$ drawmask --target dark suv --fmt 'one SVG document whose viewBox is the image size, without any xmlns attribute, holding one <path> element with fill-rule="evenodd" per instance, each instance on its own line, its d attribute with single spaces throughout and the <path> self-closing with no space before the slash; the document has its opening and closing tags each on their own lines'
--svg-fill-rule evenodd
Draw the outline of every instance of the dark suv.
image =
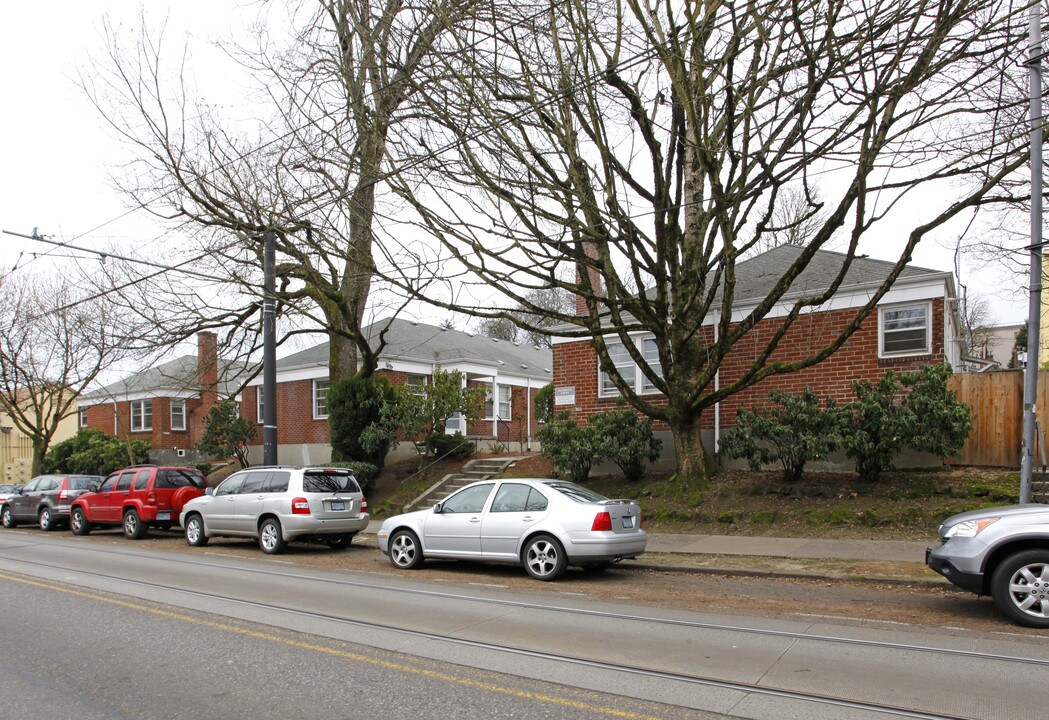
<svg viewBox="0 0 1049 720">
<path fill-rule="evenodd" d="M 203 495 L 206 487 L 205 477 L 196 468 L 184 467 L 133 466 L 113 473 L 103 481 L 96 492 L 85 494 L 71 504 L 70 529 L 74 535 L 86 535 L 96 526 L 122 526 L 126 538 L 137 539 L 144 537 L 151 526 L 167 529 L 178 524 L 180 510 L 190 499 Z"/>
<path fill-rule="evenodd" d="M 41 529 L 47 531 L 55 529 L 59 524 L 69 524 L 71 502 L 84 493 L 95 490 L 103 479 L 101 476 L 79 475 L 60 475 L 55 474 L 37 476 L 19 490 L 7 496 L 0 506 L 0 522 L 7 528 L 15 527 L 19 522 L 31 522 L 38 523 Z"/>
</svg>

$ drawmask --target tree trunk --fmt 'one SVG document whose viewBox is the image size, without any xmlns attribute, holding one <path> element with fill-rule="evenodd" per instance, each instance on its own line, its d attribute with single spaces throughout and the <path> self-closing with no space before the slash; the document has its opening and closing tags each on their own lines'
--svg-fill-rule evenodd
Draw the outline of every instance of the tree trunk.
<svg viewBox="0 0 1049 720">
<path fill-rule="evenodd" d="M 704 489 L 709 483 L 709 478 L 707 465 L 708 457 L 702 442 L 701 431 L 700 415 L 671 423 L 673 437 L 676 455 L 676 478 L 691 489 Z"/>
<path fill-rule="evenodd" d="M 41 439 L 34 438 L 32 442 L 33 450 L 31 468 L 31 477 L 35 477 L 42 474 L 42 463 L 47 450 L 47 444 Z"/>
</svg>

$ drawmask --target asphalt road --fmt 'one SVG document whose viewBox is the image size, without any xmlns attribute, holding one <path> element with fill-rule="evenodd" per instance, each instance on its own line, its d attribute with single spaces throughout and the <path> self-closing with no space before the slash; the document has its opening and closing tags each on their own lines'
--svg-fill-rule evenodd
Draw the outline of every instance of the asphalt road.
<svg viewBox="0 0 1049 720">
<path fill-rule="evenodd" d="M 648 717 L 850 718 L 885 717 L 883 705 L 918 710 L 916 717 L 1026 717 L 1049 700 L 1049 641 L 922 629 L 887 630 L 668 609 L 611 599 L 593 600 L 566 582 L 554 593 L 489 586 L 471 574 L 468 582 L 451 581 L 439 573 L 394 574 L 304 567 L 298 560 L 322 549 L 276 557 L 243 553 L 243 557 L 169 549 L 162 543 L 103 542 L 29 531 L 0 532 L 0 596 L 4 608 L 16 609 L 17 621 L 4 624 L 0 680 L 11 717 L 345 717 L 349 718 Z M 632 580 L 616 579 L 626 592 Z"/>
</svg>

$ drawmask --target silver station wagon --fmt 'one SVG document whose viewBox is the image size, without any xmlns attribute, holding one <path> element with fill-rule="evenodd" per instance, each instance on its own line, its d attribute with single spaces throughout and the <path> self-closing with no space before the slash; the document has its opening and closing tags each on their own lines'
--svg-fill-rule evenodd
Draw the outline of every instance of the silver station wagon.
<svg viewBox="0 0 1049 720">
<path fill-rule="evenodd" d="M 318 540 L 336 550 L 348 546 L 354 535 L 368 526 L 367 503 L 353 475 L 347 469 L 322 467 L 253 467 L 233 474 L 205 495 L 186 502 L 180 517 L 187 544 L 194 546 L 205 546 L 210 538 L 218 536 L 257 538 L 261 549 L 268 554 L 283 553 L 288 542 L 295 540 Z"/>
<path fill-rule="evenodd" d="M 425 558 L 465 559 L 522 564 L 530 575 L 541 580 L 554 580 L 562 575 L 567 565 L 580 565 L 587 569 L 601 570 L 622 559 L 635 558 L 644 552 L 648 537 L 641 527 L 641 510 L 635 501 L 609 499 L 589 489 L 562 480 L 513 478 L 482 481 L 464 487 L 430 509 L 398 515 L 384 521 L 378 533 L 378 545 L 396 567 L 410 569 L 418 567 Z"/>
</svg>

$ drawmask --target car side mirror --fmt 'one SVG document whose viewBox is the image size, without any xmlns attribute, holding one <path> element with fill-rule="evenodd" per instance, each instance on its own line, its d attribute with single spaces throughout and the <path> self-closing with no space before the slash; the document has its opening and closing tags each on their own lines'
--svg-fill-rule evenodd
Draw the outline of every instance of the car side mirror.
<svg viewBox="0 0 1049 720">
<path fill-rule="evenodd" d="M 205 490 L 205 495 L 212 496 L 215 494 L 215 488 L 211 487 L 207 487 Z"/>
<path fill-rule="evenodd" d="M 433 510 L 434 514 L 439 514 L 443 512 L 443 503 L 439 502 L 434 505 Z"/>
</svg>

